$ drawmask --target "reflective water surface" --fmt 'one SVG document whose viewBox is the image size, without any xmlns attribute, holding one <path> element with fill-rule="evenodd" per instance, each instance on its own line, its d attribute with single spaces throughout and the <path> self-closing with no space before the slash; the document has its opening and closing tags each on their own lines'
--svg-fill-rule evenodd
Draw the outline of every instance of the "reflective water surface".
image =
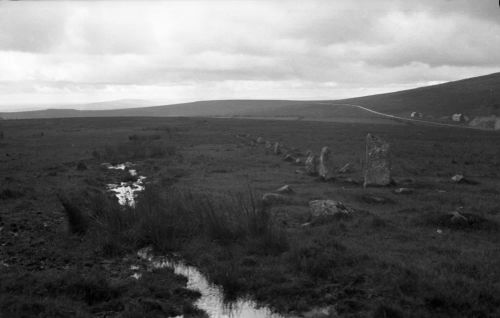
<svg viewBox="0 0 500 318">
<path fill-rule="evenodd" d="M 195 305 L 206 312 L 212 318 L 283 318 L 284 316 L 274 313 L 268 307 L 260 307 L 254 302 L 248 299 L 241 298 L 229 304 L 224 302 L 223 291 L 221 287 L 210 283 L 204 275 L 199 270 L 192 266 L 187 265 L 182 262 L 175 262 L 165 257 L 159 256 L 153 256 L 151 248 L 145 248 L 138 251 L 137 255 L 141 258 L 148 261 L 153 268 L 172 268 L 176 274 L 184 276 L 188 278 L 187 288 L 194 290 L 198 290 L 201 294 Z"/>
<path fill-rule="evenodd" d="M 114 166 L 108 163 L 102 163 L 107 169 L 122 170 L 129 169 L 128 172 L 132 176 L 137 176 L 137 179 L 134 181 L 122 182 L 118 184 L 107 184 L 108 191 L 114 192 L 117 198 L 120 205 L 128 205 L 134 207 L 136 202 L 137 192 L 143 191 L 145 188 L 144 184 L 145 176 L 138 176 L 137 170 L 128 168 L 133 167 L 133 163 L 127 162 L 126 163 L 115 165 Z"/>
</svg>

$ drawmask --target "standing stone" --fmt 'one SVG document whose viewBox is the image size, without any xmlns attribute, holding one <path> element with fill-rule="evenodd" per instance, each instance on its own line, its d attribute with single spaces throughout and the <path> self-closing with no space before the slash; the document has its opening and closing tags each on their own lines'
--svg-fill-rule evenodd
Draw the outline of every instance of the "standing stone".
<svg viewBox="0 0 500 318">
<path fill-rule="evenodd" d="M 275 155 L 280 155 L 281 153 L 281 144 L 279 142 L 275 142 L 273 151 Z"/>
<path fill-rule="evenodd" d="M 325 180 L 329 180 L 334 178 L 334 167 L 332 155 L 331 151 L 328 146 L 327 148 L 326 146 L 322 148 L 319 160 L 318 172 L 320 176 L 321 177 Z"/>
<path fill-rule="evenodd" d="M 366 138 L 366 158 L 364 178 L 364 187 L 369 186 L 386 186 L 392 183 L 390 168 L 390 145 L 386 142 L 378 137 L 368 134 Z"/>
<path fill-rule="evenodd" d="M 308 175 L 317 175 L 318 171 L 318 166 L 317 168 L 318 163 L 318 159 L 316 155 L 315 155 L 311 152 L 309 152 L 305 162 L 305 169 Z"/>
</svg>

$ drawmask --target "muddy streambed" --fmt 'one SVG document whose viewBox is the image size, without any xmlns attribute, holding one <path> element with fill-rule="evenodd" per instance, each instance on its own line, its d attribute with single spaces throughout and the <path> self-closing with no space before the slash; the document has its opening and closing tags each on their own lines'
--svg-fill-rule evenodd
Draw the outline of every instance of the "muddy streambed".
<svg viewBox="0 0 500 318">
<path fill-rule="evenodd" d="M 181 261 L 174 261 L 170 258 L 163 256 L 155 256 L 152 252 L 152 248 L 145 248 L 138 251 L 137 256 L 148 263 L 149 269 L 162 268 L 171 268 L 177 274 L 184 276 L 188 279 L 187 286 L 190 289 L 199 291 L 201 296 L 195 304 L 199 308 L 205 311 L 209 317 L 214 318 L 281 318 L 285 316 L 274 313 L 267 307 L 258 306 L 254 301 L 245 298 L 241 298 L 229 303 L 224 301 L 223 291 L 222 287 L 210 283 L 208 279 L 196 268 L 188 265 Z M 145 189 L 145 176 L 138 176 L 137 170 L 131 169 L 134 165 L 128 162 L 123 164 L 113 165 L 106 163 L 101 164 L 111 170 L 128 170 L 131 176 L 137 176 L 136 181 L 107 184 L 108 191 L 113 192 L 117 198 L 120 205 L 135 206 L 137 194 Z M 136 279 L 141 279 L 142 275 L 140 271 L 141 267 L 137 266 L 133 266 L 134 274 L 130 276 Z"/>
</svg>

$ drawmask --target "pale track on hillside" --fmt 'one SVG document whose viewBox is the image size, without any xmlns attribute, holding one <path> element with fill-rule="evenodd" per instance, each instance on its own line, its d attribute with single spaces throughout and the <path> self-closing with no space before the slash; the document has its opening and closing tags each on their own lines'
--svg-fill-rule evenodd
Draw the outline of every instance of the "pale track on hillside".
<svg viewBox="0 0 500 318">
<path fill-rule="evenodd" d="M 441 123 L 423 120 L 417 119 L 407 118 L 393 115 L 379 112 L 360 105 L 352 104 L 347 104 L 343 103 L 341 104 L 337 103 L 321 102 L 317 102 L 317 104 L 327 105 L 334 106 L 344 106 L 353 107 L 384 117 L 400 121 L 416 122 L 425 125 L 437 126 L 446 127 L 450 127 L 467 129 L 480 130 L 489 130 L 484 128 L 476 127 L 466 126 L 451 124 Z"/>
</svg>

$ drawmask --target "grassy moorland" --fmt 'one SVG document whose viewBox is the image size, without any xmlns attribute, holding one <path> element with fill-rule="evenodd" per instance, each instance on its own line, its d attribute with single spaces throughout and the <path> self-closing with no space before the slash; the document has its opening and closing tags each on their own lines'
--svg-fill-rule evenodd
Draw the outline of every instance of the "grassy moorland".
<svg viewBox="0 0 500 318">
<path fill-rule="evenodd" d="M 87 317 L 202 316 L 191 304 L 199 296 L 185 288 L 185 280 L 167 269 L 147 271 L 139 281 L 131 277 L 131 265 L 144 266 L 134 255 L 138 248 L 152 245 L 158 253 L 174 253 L 200 268 L 212 281 L 222 285 L 229 299 L 247 294 L 282 313 L 298 315 L 313 308 L 330 308 L 330 316 L 355 317 L 496 317 L 500 306 L 500 251 L 498 247 L 500 214 L 500 153 L 498 133 L 457 129 L 394 125 L 187 118 L 82 118 L 2 121 L 3 137 L 0 141 L 0 240 L 0 313 L 6 316 Z M 259 136 L 272 141 L 279 141 L 303 155 L 309 149 L 317 152 L 325 145 L 331 147 L 338 167 L 351 162 L 352 170 L 331 182 L 324 182 L 299 172 L 301 167 L 284 161 L 253 142 Z M 378 135 L 390 142 L 393 148 L 393 174 L 398 186 L 365 189 L 361 187 L 365 137 L 368 132 Z M 102 162 L 118 163 L 131 160 L 140 174 L 148 177 L 147 190 L 140 196 L 136 209 L 122 209 L 104 192 L 106 184 L 130 178 L 125 172 L 104 169 Z M 357 211 L 347 218 L 310 220 L 308 202 L 314 199 L 340 200 Z M 263 204 L 260 199 L 263 193 L 272 192 L 286 183 L 295 191 L 276 204 Z M 448 214 L 461 206 L 467 223 L 452 223 Z M 455 173 L 462 173 L 472 182 L 455 184 L 449 180 Z M 412 188 L 414 193 L 403 195 L 392 192 L 397 187 Z"/>
</svg>

